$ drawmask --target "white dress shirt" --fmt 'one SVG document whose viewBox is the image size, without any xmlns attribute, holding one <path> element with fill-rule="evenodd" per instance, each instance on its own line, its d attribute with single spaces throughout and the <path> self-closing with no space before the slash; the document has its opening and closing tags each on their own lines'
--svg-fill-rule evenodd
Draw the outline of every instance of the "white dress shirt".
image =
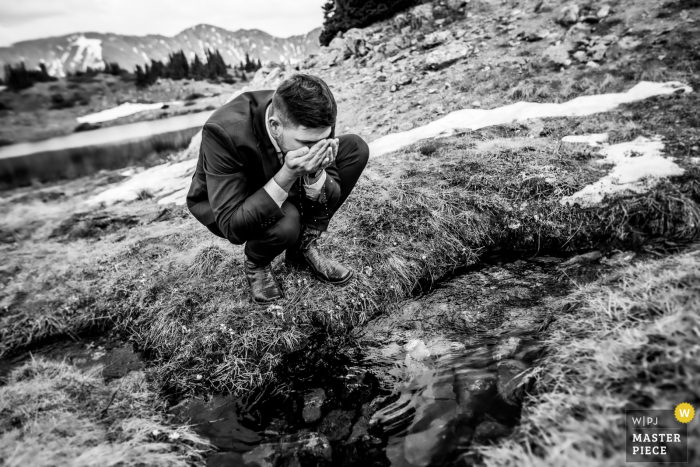
<svg viewBox="0 0 700 467">
<path fill-rule="evenodd" d="M 309 175 L 304 175 L 304 185 L 306 197 L 315 201 L 320 197 L 321 190 L 325 183 L 327 175 L 324 169 L 322 173 L 314 183 L 309 184 Z M 278 184 L 273 178 L 268 181 L 264 187 L 266 191 L 280 208 L 289 195 Z M 269 126 L 269 105 L 265 116 L 265 124 L 268 136 L 274 147 L 277 155 L 282 165 L 284 165 L 284 156 L 279 146 L 271 134 Z"/>
</svg>

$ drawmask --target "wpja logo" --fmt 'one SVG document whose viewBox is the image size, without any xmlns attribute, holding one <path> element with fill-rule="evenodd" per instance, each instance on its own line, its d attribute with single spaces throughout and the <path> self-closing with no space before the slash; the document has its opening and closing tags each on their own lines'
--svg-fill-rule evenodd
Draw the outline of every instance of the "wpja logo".
<svg viewBox="0 0 700 467">
<path fill-rule="evenodd" d="M 688 447 L 687 424 L 695 417 L 695 409 L 689 403 L 681 403 L 673 410 L 626 410 L 626 462 L 651 463 L 682 463 L 688 461 Z"/>
</svg>

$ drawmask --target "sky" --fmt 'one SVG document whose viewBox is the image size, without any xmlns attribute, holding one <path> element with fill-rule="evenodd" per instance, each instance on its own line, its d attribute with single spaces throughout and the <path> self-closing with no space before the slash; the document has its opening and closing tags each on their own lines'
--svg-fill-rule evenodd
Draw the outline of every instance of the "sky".
<svg viewBox="0 0 700 467">
<path fill-rule="evenodd" d="M 321 8 L 325 0 L 0 0 L 0 46 L 8 46 L 13 43 L 26 40 L 82 32 L 109 32 L 127 35 L 158 34 L 172 36 L 187 28 L 201 23 L 214 25 L 231 30 L 244 29 L 259 29 L 279 37 L 302 34 L 322 25 L 323 16 Z"/>
</svg>

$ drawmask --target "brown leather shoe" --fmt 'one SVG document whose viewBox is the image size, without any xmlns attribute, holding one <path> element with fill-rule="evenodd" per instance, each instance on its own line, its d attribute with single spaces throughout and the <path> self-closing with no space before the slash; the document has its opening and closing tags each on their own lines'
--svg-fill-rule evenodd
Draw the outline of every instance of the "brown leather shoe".
<svg viewBox="0 0 700 467">
<path fill-rule="evenodd" d="M 253 301 L 257 303 L 262 304 L 273 302 L 284 297 L 284 295 L 278 281 L 272 272 L 271 265 L 258 265 L 246 257 L 244 263 L 245 274 L 251 290 Z"/>
<path fill-rule="evenodd" d="M 285 258 L 287 263 L 294 267 L 306 267 L 310 268 L 316 277 L 325 282 L 338 285 L 343 284 L 350 280 L 353 275 L 353 271 L 336 261 L 327 257 L 321 253 L 316 244 L 322 233 L 320 230 L 312 229 L 302 225 L 301 232 L 301 240 L 297 248 L 287 249 Z"/>
</svg>

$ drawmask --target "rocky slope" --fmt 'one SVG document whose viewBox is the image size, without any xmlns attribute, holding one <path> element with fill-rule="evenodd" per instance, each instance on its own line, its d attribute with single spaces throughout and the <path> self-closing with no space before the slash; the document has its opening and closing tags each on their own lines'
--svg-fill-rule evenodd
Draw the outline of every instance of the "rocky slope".
<svg viewBox="0 0 700 467">
<path fill-rule="evenodd" d="M 24 61 L 30 69 L 44 62 L 53 76 L 63 76 L 68 72 L 83 71 L 88 67 L 102 69 L 105 62 L 115 62 L 127 70 L 154 60 L 165 60 L 170 53 L 182 50 L 189 56 L 196 54 L 204 58 L 206 48 L 218 49 L 228 64 L 237 64 L 244 60 L 247 51 L 253 59 L 259 59 L 263 62 L 296 63 L 308 55 L 319 51 L 318 39 L 320 27 L 305 34 L 280 39 L 260 30 L 243 30 L 231 31 L 210 25 L 200 24 L 171 37 L 156 35 L 140 36 L 94 33 L 89 32 L 20 42 L 0 49 L 0 66 Z"/>
</svg>

